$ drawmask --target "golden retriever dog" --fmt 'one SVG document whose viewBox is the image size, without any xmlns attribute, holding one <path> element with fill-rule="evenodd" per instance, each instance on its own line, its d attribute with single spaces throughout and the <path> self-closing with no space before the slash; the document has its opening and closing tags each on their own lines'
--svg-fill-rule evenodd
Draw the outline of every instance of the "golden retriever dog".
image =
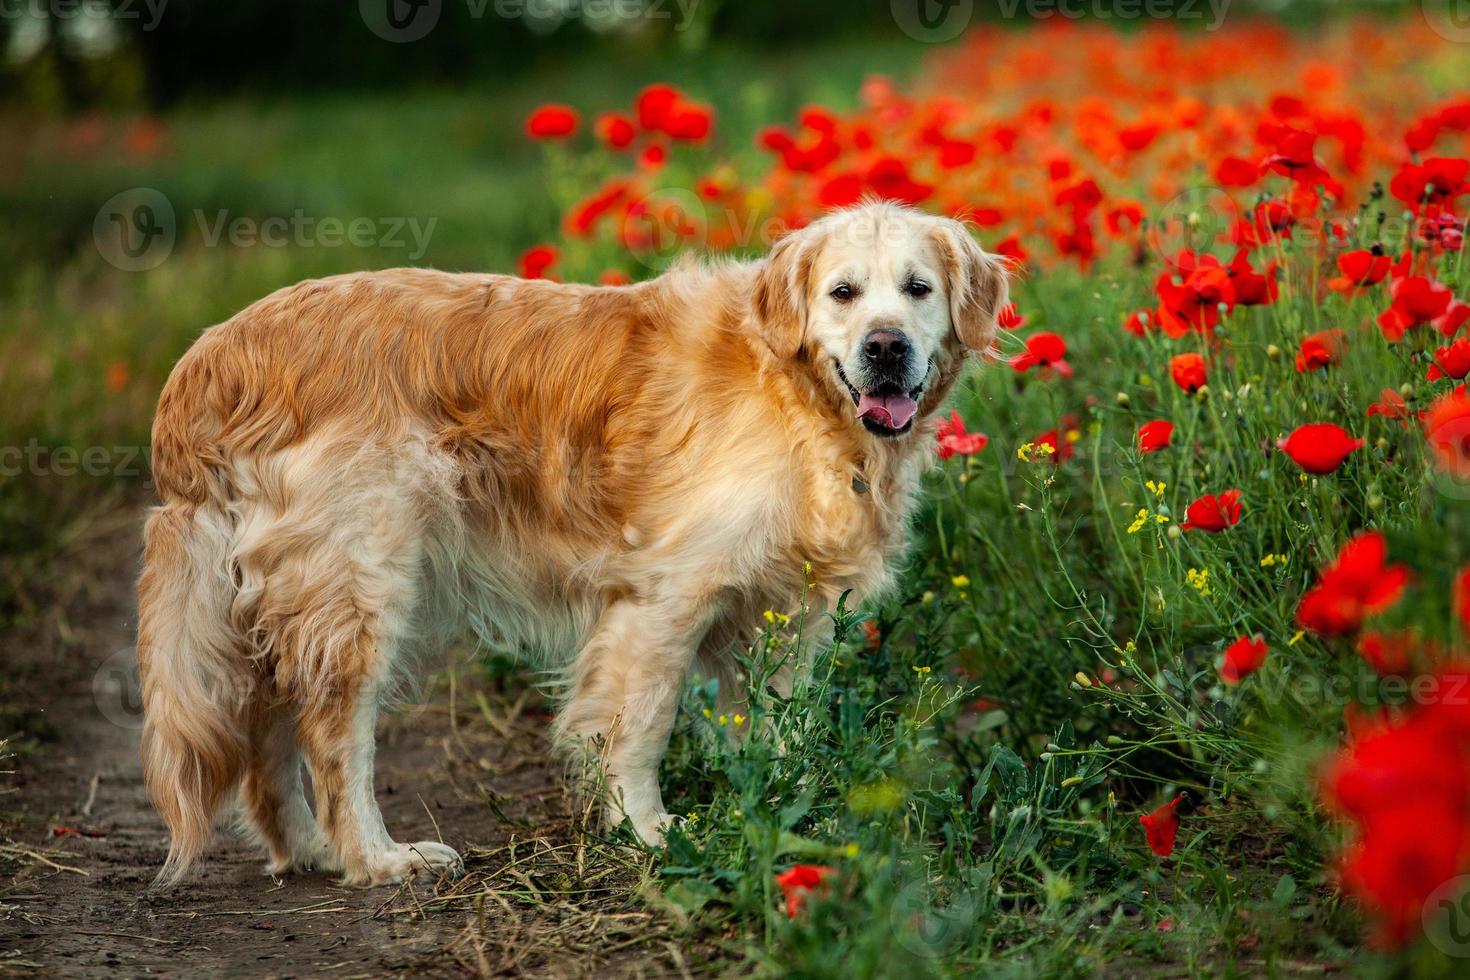
<svg viewBox="0 0 1470 980">
<path fill-rule="evenodd" d="M 657 777 L 687 677 L 718 678 L 721 697 L 741 698 L 734 649 L 748 649 L 767 609 L 795 611 L 804 601 L 812 625 L 849 589 L 857 602 L 888 586 L 933 437 L 930 423 L 971 353 L 989 350 L 1007 293 L 1006 264 L 981 249 L 961 223 L 875 202 L 827 216 L 781 239 L 765 260 L 705 265 L 686 260 L 651 282 L 609 288 L 410 268 L 341 276 L 285 287 L 203 334 L 175 367 L 162 393 L 153 430 L 154 474 L 161 502 L 147 521 L 138 644 L 145 710 L 143 751 L 148 788 L 172 836 L 160 883 L 175 883 L 208 845 L 217 811 L 238 795 L 244 819 L 269 855 L 268 871 L 326 869 L 357 885 L 395 882 L 419 869 L 455 872 L 460 856 L 441 842 L 395 843 L 374 798 L 375 719 L 415 656 L 469 634 L 532 654 L 566 679 L 554 729 L 563 746 L 596 746 L 609 823 L 627 821 L 643 842 L 658 843 L 668 822 Z M 803 664 L 787 664 L 772 686 L 780 694 Z M 302 762 L 309 768 L 313 802 L 303 792 Z"/>
</svg>

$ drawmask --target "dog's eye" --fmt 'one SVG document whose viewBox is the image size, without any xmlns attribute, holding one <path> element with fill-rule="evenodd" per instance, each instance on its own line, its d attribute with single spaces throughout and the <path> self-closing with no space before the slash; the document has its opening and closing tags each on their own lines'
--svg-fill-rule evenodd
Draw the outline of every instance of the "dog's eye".
<svg viewBox="0 0 1470 980">
<path fill-rule="evenodd" d="M 830 294 L 832 298 L 840 302 L 847 302 L 854 298 L 855 292 L 852 286 L 846 283 L 840 283 L 832 290 Z"/>
<path fill-rule="evenodd" d="M 920 298 L 929 294 L 932 290 L 928 284 L 920 280 L 912 280 L 905 286 L 905 291 L 911 296 L 915 298 Z"/>
</svg>

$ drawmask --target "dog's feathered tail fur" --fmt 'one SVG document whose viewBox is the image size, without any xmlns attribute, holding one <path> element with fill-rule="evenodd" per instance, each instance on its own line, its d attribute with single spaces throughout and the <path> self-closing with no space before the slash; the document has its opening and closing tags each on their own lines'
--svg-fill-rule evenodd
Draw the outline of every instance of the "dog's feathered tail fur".
<svg viewBox="0 0 1470 980">
<path fill-rule="evenodd" d="M 231 649 L 226 625 L 234 589 L 227 571 L 229 538 L 224 516 L 216 510 L 174 503 L 155 509 L 147 523 L 145 568 L 139 587 L 138 655 L 145 711 L 142 745 L 145 779 L 151 798 L 170 830 L 170 851 L 154 885 L 167 886 L 177 882 L 209 844 L 216 814 L 239 782 L 247 756 L 246 725 L 243 721 L 249 702 L 249 661 Z"/>
</svg>

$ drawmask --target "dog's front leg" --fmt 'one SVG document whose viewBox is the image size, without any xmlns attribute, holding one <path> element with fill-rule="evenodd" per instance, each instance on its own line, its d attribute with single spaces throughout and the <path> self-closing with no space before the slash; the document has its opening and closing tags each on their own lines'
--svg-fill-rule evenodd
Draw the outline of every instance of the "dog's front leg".
<svg viewBox="0 0 1470 980">
<path fill-rule="evenodd" d="M 651 845 L 658 845 L 671 818 L 663 805 L 657 773 L 674 724 L 680 696 L 706 625 L 680 602 L 620 600 L 608 608 L 600 618 L 592 636 L 576 659 L 572 689 L 558 720 L 559 731 L 577 741 L 585 751 L 599 738 L 598 767 L 606 786 L 608 822 L 614 826 L 626 817 L 639 837 Z"/>
</svg>

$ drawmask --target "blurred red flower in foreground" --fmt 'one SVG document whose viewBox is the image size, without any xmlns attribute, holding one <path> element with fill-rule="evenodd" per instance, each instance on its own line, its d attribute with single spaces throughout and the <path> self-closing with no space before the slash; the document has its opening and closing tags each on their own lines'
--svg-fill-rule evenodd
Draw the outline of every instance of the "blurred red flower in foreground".
<svg viewBox="0 0 1470 980">
<path fill-rule="evenodd" d="M 1220 669 L 1220 677 L 1228 684 L 1236 684 L 1260 668 L 1268 655 L 1268 647 L 1262 635 L 1257 634 L 1253 637 L 1241 636 L 1226 649 Z"/>
<path fill-rule="evenodd" d="M 1167 857 L 1172 855 L 1180 822 L 1176 810 L 1183 798 L 1181 794 L 1152 812 L 1139 816 L 1139 822 L 1143 828 L 1148 845 L 1158 856 Z"/>
<path fill-rule="evenodd" d="M 1241 502 L 1242 490 L 1232 489 L 1217 495 L 1207 494 L 1199 498 L 1189 505 L 1186 514 L 1186 520 L 1180 526 L 1183 531 L 1199 530 L 1209 533 L 1217 533 L 1237 524 L 1241 517 Z"/>
<path fill-rule="evenodd" d="M 1378 675 L 1384 677 L 1403 676 L 1408 673 L 1420 643 L 1418 636 L 1412 631 L 1387 632 L 1371 631 L 1362 633 L 1358 640 L 1357 650 Z"/>
<path fill-rule="evenodd" d="M 1065 359 L 1067 348 L 1064 339 L 1056 333 L 1042 332 L 1033 335 L 1026 340 L 1026 348 L 1024 352 L 1011 358 L 1009 363 L 1019 373 L 1023 373 L 1033 368 L 1050 369 L 1065 377 L 1071 377 L 1074 371 Z"/>
<path fill-rule="evenodd" d="M 528 135 L 536 139 L 561 139 L 570 137 L 576 132 L 579 122 L 579 117 L 576 111 L 569 106 L 561 104 L 548 104 L 535 109 L 527 120 L 525 129 Z"/>
<path fill-rule="evenodd" d="M 1423 697 L 1418 708 L 1402 718 L 1387 716 L 1368 726 L 1327 764 L 1321 783 L 1324 800 L 1335 816 L 1355 826 L 1357 835 L 1339 859 L 1338 872 L 1343 890 L 1357 899 L 1374 921 L 1377 943 L 1393 947 L 1409 941 L 1418 932 L 1427 900 L 1443 884 L 1470 869 L 1470 698 L 1470 674 L 1463 668 L 1451 668 L 1430 679 L 1433 685 L 1415 685 Z"/>
<path fill-rule="evenodd" d="M 1470 397 L 1462 386 L 1433 402 L 1424 417 L 1424 426 L 1427 438 L 1435 454 L 1440 469 L 1459 479 L 1470 480 Z"/>
<path fill-rule="evenodd" d="M 828 879 L 836 875 L 836 869 L 827 866 L 806 864 L 797 864 L 786 871 L 776 875 L 775 879 L 785 898 L 788 917 L 795 918 L 800 912 L 808 898 L 813 893 L 824 894 L 828 886 Z"/>
<path fill-rule="evenodd" d="M 1164 420 L 1156 420 L 1143 424 L 1140 428 L 1138 434 L 1139 445 L 1141 452 L 1146 454 L 1163 450 L 1170 445 L 1174 428 L 1171 422 Z"/>
<path fill-rule="evenodd" d="M 1335 365 L 1341 361 L 1345 346 L 1343 330 L 1337 329 L 1329 329 L 1312 334 L 1302 340 L 1295 362 L 1296 370 L 1301 373 L 1313 371 Z"/>
<path fill-rule="evenodd" d="M 1333 472 L 1343 463 L 1347 456 L 1364 445 L 1364 440 L 1354 438 L 1339 426 L 1329 423 L 1314 423 L 1301 426 L 1277 443 L 1279 449 L 1287 455 L 1306 472 L 1321 475 Z"/>
<path fill-rule="evenodd" d="M 523 253 L 520 259 L 520 276 L 527 279 L 550 278 L 547 273 L 550 267 L 559 260 L 559 252 L 553 245 L 535 245 Z"/>
<path fill-rule="evenodd" d="M 958 411 L 952 411 L 949 420 L 940 420 L 936 429 L 937 443 L 937 454 L 942 459 L 948 459 L 956 455 L 968 456 L 983 450 L 988 443 L 988 437 L 980 433 L 968 433 Z"/>
<path fill-rule="evenodd" d="M 1297 620 L 1302 627 L 1320 634 L 1350 634 L 1359 631 L 1366 617 L 1386 611 L 1398 601 L 1409 581 L 1411 571 L 1404 565 L 1386 565 L 1387 543 L 1381 532 L 1371 531 L 1359 535 L 1344 546 L 1334 561 L 1320 573 L 1318 581 L 1304 596 L 1298 609 Z"/>
<path fill-rule="evenodd" d="M 1176 355 L 1171 360 L 1171 377 L 1178 386 L 1191 394 L 1196 392 L 1207 384 L 1207 375 L 1204 358 L 1199 354 L 1193 352 Z"/>
</svg>

